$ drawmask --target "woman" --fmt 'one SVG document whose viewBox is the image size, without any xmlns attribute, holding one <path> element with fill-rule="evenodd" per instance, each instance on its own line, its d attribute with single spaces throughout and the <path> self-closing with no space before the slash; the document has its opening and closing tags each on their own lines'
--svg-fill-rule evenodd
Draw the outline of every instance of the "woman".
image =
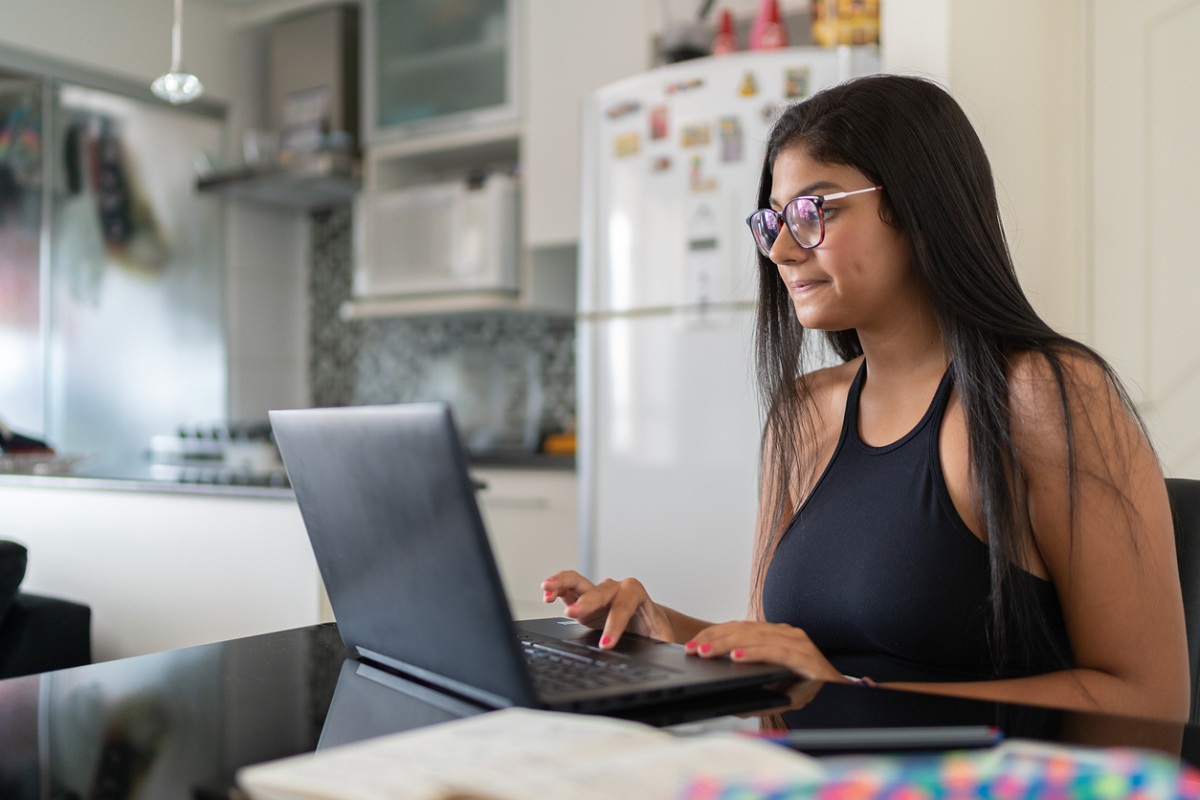
<svg viewBox="0 0 1200 800">
<path fill-rule="evenodd" d="M 963 112 L 944 90 L 922 79 L 881 74 L 833 87 L 785 111 L 770 135 L 759 190 L 759 208 L 748 220 L 759 251 L 758 376 L 766 414 L 751 620 L 713 625 L 654 603 L 637 580 L 592 582 L 574 572 L 561 572 L 543 583 L 547 603 L 562 598 L 566 614 L 602 631 L 602 646 L 611 647 L 626 629 L 683 644 L 699 657 L 778 663 L 804 678 L 884 684 L 954 695 L 1186 719 L 1189 694 L 1186 643 L 1170 513 L 1162 472 L 1139 419 L 1110 367 L 1092 350 L 1052 331 L 1038 316 L 1019 287 L 1004 237 L 987 156 Z M 818 331 L 842 364 L 806 373 L 809 331 Z"/>
</svg>

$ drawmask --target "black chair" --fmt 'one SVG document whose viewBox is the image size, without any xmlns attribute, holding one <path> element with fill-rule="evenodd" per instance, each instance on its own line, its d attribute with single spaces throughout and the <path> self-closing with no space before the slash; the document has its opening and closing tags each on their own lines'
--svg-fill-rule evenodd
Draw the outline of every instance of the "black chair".
<svg viewBox="0 0 1200 800">
<path fill-rule="evenodd" d="M 19 591 L 27 563 L 27 553 L 25 547 L 15 542 L 0 540 L 0 679 L 83 665 L 91 662 L 91 611 L 89 606 L 72 601 Z"/>
<path fill-rule="evenodd" d="M 1166 482 L 1172 511 L 1185 617 L 1191 679 L 1191 696 L 1189 720 L 1194 723 L 1200 721 L 1200 480 L 1179 478 L 1168 478 Z"/>
</svg>

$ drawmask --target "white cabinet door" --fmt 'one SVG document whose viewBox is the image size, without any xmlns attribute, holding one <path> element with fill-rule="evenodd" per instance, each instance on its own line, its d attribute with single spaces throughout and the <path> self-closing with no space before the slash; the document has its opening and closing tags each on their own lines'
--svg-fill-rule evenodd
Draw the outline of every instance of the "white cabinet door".
<svg viewBox="0 0 1200 800">
<path fill-rule="evenodd" d="M 21 542 L 29 549 L 29 567 L 22 589 L 87 603 L 92 609 L 93 659 L 99 662 L 318 623 L 331 620 L 313 553 L 295 500 L 290 497 L 256 497 L 17 484 L 10 481 L 0 486 L 0 501 L 9 517 L 3 536 Z"/>
<path fill-rule="evenodd" d="M 471 470 L 473 476 L 487 485 L 477 495 L 515 619 L 556 616 L 561 606 L 548 606 L 542 602 L 541 581 L 560 570 L 578 568 L 577 519 L 577 480 L 574 471 L 514 470 L 493 468 Z"/>
<path fill-rule="evenodd" d="M 580 219 L 580 123 L 583 95 L 603 85 L 645 71 L 651 64 L 652 50 L 646 3 L 642 0 L 532 0 L 527 6 L 525 37 L 525 79 L 524 121 L 521 147 L 525 188 L 523 210 L 524 241 L 528 247 L 572 245 L 578 240 Z"/>
</svg>

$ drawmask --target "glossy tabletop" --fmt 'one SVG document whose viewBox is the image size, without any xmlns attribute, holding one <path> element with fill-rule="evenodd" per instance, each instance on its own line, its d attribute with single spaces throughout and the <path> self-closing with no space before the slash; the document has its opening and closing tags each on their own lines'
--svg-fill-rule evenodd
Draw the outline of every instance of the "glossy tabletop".
<svg viewBox="0 0 1200 800">
<path fill-rule="evenodd" d="M 359 662 L 344 649 L 335 625 L 317 625 L 0 682 L 0 795 L 4 800 L 90 798 L 185 798 L 189 800 L 230 797 L 236 770 L 242 766 L 483 712 L 481 707 Z M 645 710 L 635 717 L 656 725 L 775 726 L 803 729 L 997 725 L 1008 736 L 1083 744 L 1144 747 L 1164 751 L 1200 767 L 1200 729 L 1164 722 L 953 699 L 884 689 L 810 682 L 794 686 L 789 693 L 749 692 Z"/>
</svg>

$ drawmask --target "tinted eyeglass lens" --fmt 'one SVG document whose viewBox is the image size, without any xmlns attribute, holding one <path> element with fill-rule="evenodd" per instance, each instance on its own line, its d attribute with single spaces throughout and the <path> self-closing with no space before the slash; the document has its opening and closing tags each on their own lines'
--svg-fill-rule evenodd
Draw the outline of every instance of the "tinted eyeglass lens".
<svg viewBox="0 0 1200 800">
<path fill-rule="evenodd" d="M 820 244 L 823 239 L 823 217 L 820 206 L 820 200 L 807 197 L 798 197 L 789 202 L 782 215 L 770 209 L 760 209 L 750 216 L 748 223 L 756 243 L 761 253 L 768 256 L 781 231 L 781 225 L 785 223 L 796 242 L 804 248 L 812 248 Z"/>
<path fill-rule="evenodd" d="M 796 240 L 802 247 L 809 248 L 816 246 L 822 239 L 822 219 L 819 204 L 810 198 L 804 197 L 794 198 L 785 208 L 784 215 L 790 231 Z"/>
<path fill-rule="evenodd" d="M 761 209 L 751 216 L 750 223 L 751 232 L 760 251 L 765 255 L 769 255 L 771 249 L 781 230 L 781 219 L 773 210 Z"/>
</svg>

